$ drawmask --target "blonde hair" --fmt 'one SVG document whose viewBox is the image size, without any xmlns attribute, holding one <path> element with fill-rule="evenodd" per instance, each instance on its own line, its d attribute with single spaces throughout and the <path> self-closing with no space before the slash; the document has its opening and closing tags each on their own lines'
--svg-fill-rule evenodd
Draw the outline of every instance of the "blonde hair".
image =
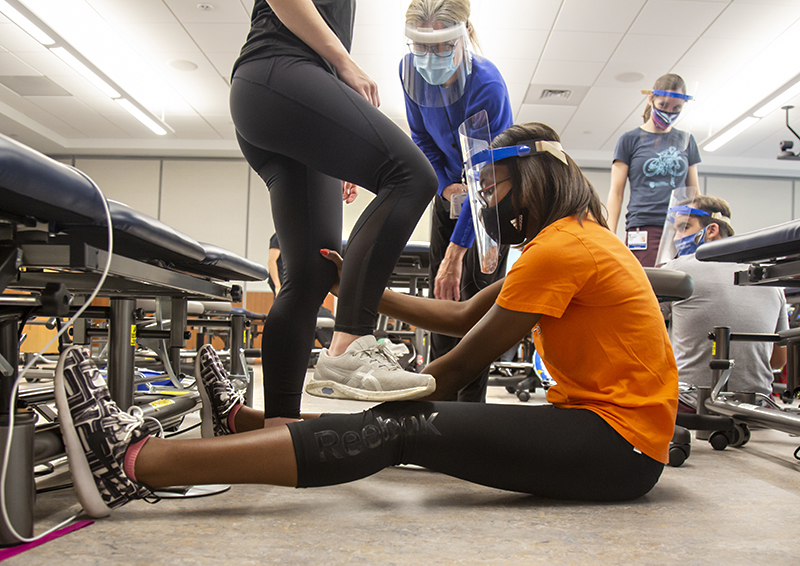
<svg viewBox="0 0 800 566">
<path fill-rule="evenodd" d="M 678 92 L 682 94 L 686 94 L 686 84 L 682 77 L 676 74 L 668 73 L 658 78 L 653 86 L 653 90 L 660 90 Z M 648 96 L 648 101 L 643 114 L 643 121 L 646 123 L 649 119 L 651 115 L 651 106 Z"/>
<path fill-rule="evenodd" d="M 480 52 L 481 50 L 477 34 L 469 19 L 471 8 L 469 0 L 412 0 L 406 12 L 406 24 L 415 27 L 431 26 L 435 23 L 440 23 L 445 28 L 452 27 L 463 21 L 466 25 L 469 41 L 476 50 Z"/>
</svg>

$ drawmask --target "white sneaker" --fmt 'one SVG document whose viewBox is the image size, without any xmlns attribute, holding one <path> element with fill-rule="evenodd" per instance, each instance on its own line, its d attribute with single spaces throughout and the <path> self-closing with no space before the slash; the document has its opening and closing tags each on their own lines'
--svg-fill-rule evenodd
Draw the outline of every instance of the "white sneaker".
<svg viewBox="0 0 800 566">
<path fill-rule="evenodd" d="M 321 397 L 374 401 L 408 400 L 425 396 L 435 391 L 435 379 L 431 375 L 414 373 L 403 370 L 394 354 L 388 341 L 378 344 L 373 335 L 365 335 L 354 341 L 342 355 L 335 357 L 329 356 L 327 348 L 321 351 L 312 379 L 306 384 L 306 393 Z"/>
</svg>

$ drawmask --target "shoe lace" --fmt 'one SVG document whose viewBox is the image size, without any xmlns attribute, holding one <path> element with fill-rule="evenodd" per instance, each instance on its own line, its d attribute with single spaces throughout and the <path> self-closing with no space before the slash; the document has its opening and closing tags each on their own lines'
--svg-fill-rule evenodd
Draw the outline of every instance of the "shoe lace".
<svg viewBox="0 0 800 566">
<path fill-rule="evenodd" d="M 227 415 L 237 404 L 245 405 L 245 390 L 235 390 L 232 385 L 233 384 L 228 384 L 228 393 L 230 402 L 228 403 L 226 408 L 219 413 L 223 415 Z"/>
<path fill-rule="evenodd" d="M 391 343 L 387 340 L 365 351 L 369 356 L 371 361 L 373 361 L 380 367 L 390 369 L 401 369 L 398 359 L 391 348 Z"/>
<path fill-rule="evenodd" d="M 154 422 L 158 431 L 157 436 L 163 438 L 164 434 L 163 427 L 158 419 L 151 417 L 145 417 L 141 408 L 137 406 L 131 406 L 126 413 L 116 407 L 118 421 L 125 426 L 125 441 L 127 441 L 136 429 L 144 425 L 145 421 L 150 421 Z"/>
</svg>

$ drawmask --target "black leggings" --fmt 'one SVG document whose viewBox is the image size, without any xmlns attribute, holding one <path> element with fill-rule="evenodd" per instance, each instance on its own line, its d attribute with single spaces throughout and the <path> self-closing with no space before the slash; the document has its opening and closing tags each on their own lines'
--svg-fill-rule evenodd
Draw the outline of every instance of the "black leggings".
<svg viewBox="0 0 800 566">
<path fill-rule="evenodd" d="M 486 486 L 560 499 L 595 501 L 620 501 L 633 499 L 648 493 L 659 479 L 664 465 L 637 451 L 596 413 L 581 409 L 560 409 L 549 405 L 533 406 L 410 401 L 385 403 L 359 414 L 330 416 L 289 424 L 297 459 L 299 487 L 311 487 L 343 483 L 368 476 L 388 466 L 410 463 Z"/>
<path fill-rule="evenodd" d="M 285 275 L 284 283 L 266 321 L 262 346 L 264 376 L 265 416 L 298 417 L 303 382 L 314 337 L 317 312 L 336 277 L 335 266 L 319 254 L 321 247 L 342 251 L 342 179 L 373 191 L 376 196 L 358 220 L 349 238 L 341 281 L 335 330 L 359 335 L 370 334 L 375 328 L 379 301 L 399 255 L 436 190 L 438 181 L 430 163 L 406 134 L 356 92 L 314 62 L 294 57 L 274 57 L 246 62 L 236 70 L 231 86 L 230 105 L 239 143 L 246 160 L 268 185 L 275 228 L 280 241 Z"/>
<path fill-rule="evenodd" d="M 462 261 L 462 272 L 460 286 L 461 301 L 464 301 L 472 297 L 484 288 L 505 277 L 507 259 L 509 250 L 508 246 L 500 246 L 498 266 L 494 273 L 486 274 L 481 271 L 477 245 L 473 244 L 467 251 Z M 431 213 L 430 257 L 429 281 L 433 282 L 443 260 L 457 221 L 449 218 L 450 208 L 444 199 L 435 198 Z M 487 367 L 469 384 L 465 386 L 449 400 L 457 400 L 463 402 L 485 402 L 489 375 L 489 367 Z M 432 361 L 445 355 L 459 343 L 460 338 L 435 333 L 431 333 L 430 361 Z"/>
</svg>

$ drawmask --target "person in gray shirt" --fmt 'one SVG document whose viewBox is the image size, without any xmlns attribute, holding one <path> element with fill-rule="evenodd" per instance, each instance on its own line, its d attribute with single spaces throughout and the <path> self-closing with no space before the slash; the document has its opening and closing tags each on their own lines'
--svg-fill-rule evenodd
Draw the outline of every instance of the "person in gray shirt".
<svg viewBox="0 0 800 566">
<path fill-rule="evenodd" d="M 679 256 L 660 267 L 686 272 L 693 278 L 694 292 L 688 299 L 660 304 L 666 319 L 670 321 L 669 333 L 682 383 L 710 387 L 712 376 L 709 365 L 712 355 L 712 344 L 707 335 L 716 326 L 729 326 L 732 332 L 749 333 L 774 333 L 788 329 L 788 320 L 783 289 L 772 287 L 738 286 L 734 284 L 734 272 L 748 269 L 748 265 L 733 263 L 697 261 L 694 251 L 703 243 L 732 236 L 734 232 L 730 222 L 730 207 L 724 200 L 702 194 L 690 202 L 671 209 L 675 230 L 675 242 Z M 782 368 L 786 360 L 785 347 L 766 342 L 751 342 L 737 341 L 731 343 L 730 356 L 735 362 L 727 387 L 729 391 L 755 392 L 768 394 L 772 392 L 773 370 Z"/>
</svg>

